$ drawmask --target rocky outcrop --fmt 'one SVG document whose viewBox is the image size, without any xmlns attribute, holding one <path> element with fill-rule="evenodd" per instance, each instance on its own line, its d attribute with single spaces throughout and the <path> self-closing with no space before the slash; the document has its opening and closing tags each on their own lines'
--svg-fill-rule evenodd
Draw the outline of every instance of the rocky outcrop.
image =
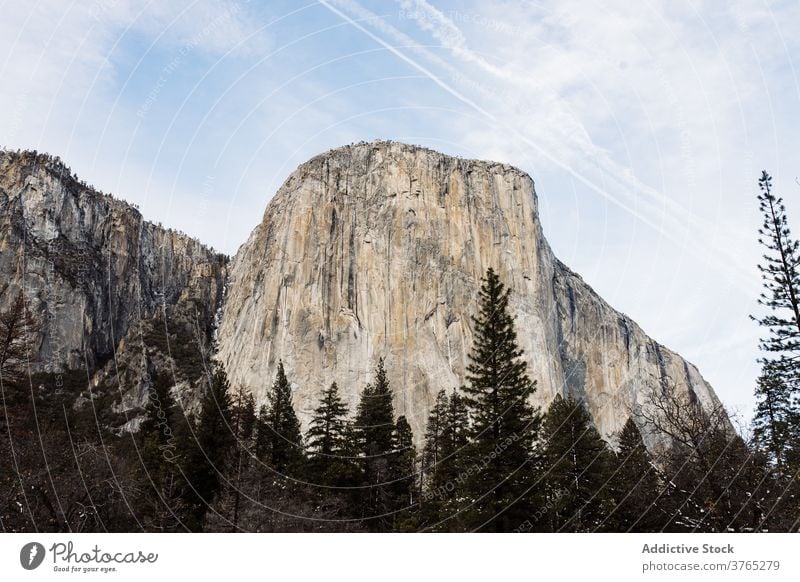
<svg viewBox="0 0 800 582">
<path fill-rule="evenodd" d="M 228 292 L 218 333 L 219 353 L 232 383 L 249 387 L 262 402 L 281 359 L 295 388 L 295 406 L 306 423 L 323 387 L 336 380 L 353 410 L 379 356 L 386 358 L 398 414 L 406 414 L 418 438 L 423 434 L 427 413 L 438 390 L 462 384 L 472 337 L 471 321 L 481 277 L 491 265 L 513 290 L 512 307 L 530 373 L 538 384 L 536 401 L 545 406 L 557 393 L 568 393 L 584 399 L 600 432 L 608 438 L 619 429 L 655 385 L 684 392 L 710 406 L 718 405 L 716 396 L 694 366 L 648 337 L 632 320 L 610 307 L 579 277 L 554 257 L 541 229 L 533 180 L 520 170 L 503 164 L 453 158 L 430 150 L 397 143 L 377 142 L 334 149 L 305 163 L 289 177 L 268 206 L 261 223 L 238 252 L 230 267 Z"/>
<path fill-rule="evenodd" d="M 34 372 L 57 372 L 67 369 L 88 368 L 98 383 L 114 370 L 141 334 L 141 326 L 159 316 L 168 336 L 176 331 L 163 324 L 165 315 L 173 327 L 193 326 L 206 338 L 211 332 L 213 318 L 221 303 L 227 258 L 186 235 L 143 220 L 140 212 L 129 204 L 99 192 L 79 181 L 59 159 L 30 152 L 0 152 L 0 272 L 4 275 L 0 287 L 0 309 L 4 309 L 23 290 L 27 304 L 40 326 L 30 364 Z M 128 363 L 136 370 L 127 383 L 114 387 L 125 394 L 132 394 L 131 406 L 146 399 L 142 390 L 149 377 L 147 360 Z M 116 354 L 118 361 L 103 367 Z"/>
</svg>

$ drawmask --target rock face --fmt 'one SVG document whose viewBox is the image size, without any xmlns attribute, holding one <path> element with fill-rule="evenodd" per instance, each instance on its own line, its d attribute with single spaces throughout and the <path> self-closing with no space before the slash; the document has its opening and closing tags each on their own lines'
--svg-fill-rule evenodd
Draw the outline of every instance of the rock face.
<svg viewBox="0 0 800 582">
<path fill-rule="evenodd" d="M 621 429 L 631 411 L 644 404 L 644 395 L 654 384 L 685 392 L 710 407 L 719 401 L 695 367 L 645 335 L 636 323 L 610 307 L 579 277 L 554 257 L 540 227 L 533 181 L 527 174 L 507 165 L 455 158 L 399 143 L 377 142 L 334 149 L 303 164 L 289 177 L 269 205 L 260 224 L 238 252 L 230 267 L 228 292 L 218 333 L 219 352 L 232 384 L 248 386 L 262 403 L 281 359 L 295 388 L 294 403 L 305 424 L 323 388 L 335 380 L 353 410 L 378 358 L 384 356 L 394 391 L 396 413 L 406 415 L 419 440 L 437 391 L 462 384 L 472 337 L 471 320 L 481 279 L 490 265 L 513 290 L 512 307 L 530 373 L 538 384 L 536 401 L 544 406 L 559 392 L 584 399 L 600 432 L 608 438 Z"/>
<path fill-rule="evenodd" d="M 306 425 L 324 387 L 336 380 L 353 411 L 378 358 L 384 356 L 394 392 L 396 413 L 406 415 L 419 440 L 437 391 L 462 385 L 472 338 L 471 319 L 481 278 L 490 265 L 513 290 L 512 307 L 531 376 L 538 381 L 536 402 L 544 406 L 558 393 L 567 393 L 584 400 L 600 433 L 611 439 L 653 388 L 677 390 L 711 408 L 720 404 L 695 367 L 646 336 L 632 320 L 612 309 L 579 277 L 555 258 L 540 229 L 533 181 L 520 170 L 501 164 L 459 159 L 399 143 L 377 142 L 335 149 L 302 165 L 291 175 L 269 205 L 261 222 L 228 267 L 226 258 L 186 235 L 146 222 L 136 208 L 81 183 L 56 157 L 0 151 L 0 310 L 5 310 L 21 291 L 39 326 L 30 368 L 41 375 L 86 369 L 93 390 L 77 400 L 99 399 L 118 416 L 107 423 L 132 430 L 156 376 L 168 373 L 175 395 L 190 409 L 197 404 L 208 367 L 209 345 L 227 281 L 228 288 L 217 332 L 219 355 L 233 384 L 251 389 L 262 404 L 281 358 L 294 385 L 294 403 Z"/>
<path fill-rule="evenodd" d="M 3 310 L 23 290 L 28 305 L 40 327 L 31 361 L 33 372 L 51 372 L 84 368 L 103 377 L 108 374 L 97 368 L 113 356 L 127 353 L 141 330 L 134 325 L 159 316 L 179 325 L 174 316 L 180 313 L 210 334 L 213 317 L 221 302 L 227 259 L 185 235 L 147 222 L 134 207 L 82 184 L 58 158 L 29 152 L 18 153 L 0 152 L 0 305 Z M 136 383 L 147 383 L 148 361 L 136 361 Z M 142 404 L 142 386 L 136 385 L 133 401 Z M 130 382 L 118 387 L 125 393 L 132 388 Z"/>
</svg>

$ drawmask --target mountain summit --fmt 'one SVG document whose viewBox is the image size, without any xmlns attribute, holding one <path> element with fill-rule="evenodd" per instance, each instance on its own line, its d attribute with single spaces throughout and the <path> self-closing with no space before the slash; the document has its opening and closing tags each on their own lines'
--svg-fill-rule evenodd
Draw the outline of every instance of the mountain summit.
<svg viewBox="0 0 800 582">
<path fill-rule="evenodd" d="M 504 164 L 458 158 L 400 143 L 380 141 L 337 148 L 312 159 L 292 173 L 269 204 L 261 222 L 235 256 L 229 269 L 228 289 L 218 332 L 219 354 L 233 385 L 247 386 L 262 402 L 281 360 L 294 384 L 294 404 L 305 423 L 324 389 L 336 380 L 352 410 L 378 358 L 385 358 L 398 414 L 405 414 L 418 438 L 424 432 L 427 414 L 439 390 L 458 387 L 464 381 L 480 279 L 491 266 L 512 290 L 511 304 L 529 373 L 537 382 L 537 403 L 546 405 L 558 394 L 567 394 L 585 402 L 600 433 L 607 438 L 620 431 L 633 410 L 646 405 L 649 390 L 677 390 L 711 408 L 720 404 L 712 389 L 693 365 L 647 336 L 633 320 L 613 309 L 580 278 L 554 256 L 540 225 L 533 179 L 522 171 Z"/>
</svg>

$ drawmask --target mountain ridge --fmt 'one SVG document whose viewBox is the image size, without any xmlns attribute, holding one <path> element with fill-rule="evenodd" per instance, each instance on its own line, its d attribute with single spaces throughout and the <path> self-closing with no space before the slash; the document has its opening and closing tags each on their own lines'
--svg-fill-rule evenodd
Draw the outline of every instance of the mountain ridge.
<svg viewBox="0 0 800 582">
<path fill-rule="evenodd" d="M 332 148 L 297 166 L 268 204 L 261 220 L 231 260 L 190 236 L 145 220 L 137 207 L 82 183 L 59 158 L 33 152 L 0 152 L 0 202 L 5 210 L 0 235 L 0 270 L 11 274 L 2 290 L 2 306 L 10 301 L 9 285 L 21 289 L 24 278 L 35 292 L 30 305 L 47 324 L 37 340 L 42 371 L 56 371 L 85 365 L 93 369 L 92 384 L 111 393 L 115 384 L 122 397 L 114 406 L 132 430 L 157 374 L 173 372 L 176 395 L 190 408 L 196 406 L 202 387 L 198 371 L 208 363 L 214 334 L 233 385 L 243 385 L 263 401 L 278 359 L 284 359 L 293 378 L 298 412 L 305 424 L 323 387 L 337 380 L 352 411 L 377 357 L 387 357 L 395 392 L 397 411 L 408 416 L 418 439 L 437 389 L 461 386 L 471 335 L 469 321 L 482 270 L 497 265 L 510 285 L 530 374 L 540 382 L 537 403 L 544 407 L 557 394 L 569 394 L 585 401 L 603 436 L 611 441 L 630 412 L 643 405 L 644 385 L 672 383 L 711 408 L 720 402 L 696 367 L 648 336 L 634 320 L 610 306 L 583 278 L 554 256 L 540 227 L 534 181 L 526 172 L 508 164 L 449 156 L 430 149 L 385 139 Z M 73 307 L 61 310 L 61 323 L 47 318 L 52 308 L 42 293 L 55 285 L 62 297 L 73 297 L 75 280 L 83 286 L 83 306 L 100 303 L 81 327 Z M 95 264 L 104 264 L 115 284 L 103 285 L 58 254 L 80 261 L 88 248 Z M 68 336 L 67 357 L 55 362 L 48 336 Z M 194 346 L 181 356 L 186 365 L 176 367 L 168 344 L 179 339 Z M 25 260 L 58 266 L 50 271 L 19 269 L 20 247 Z M 84 338 L 109 327 L 117 330 L 93 345 Z M 138 310 L 126 309 L 110 318 L 116 292 L 117 304 L 134 303 Z M 294 316 L 285 306 L 287 293 L 304 312 Z M 121 274 L 109 267 L 124 262 Z M 276 300 L 259 299 L 270 292 Z M 53 239 L 61 246 L 51 253 Z M 283 307 L 277 305 L 284 288 Z M 281 286 L 267 284 L 280 278 Z M 370 312 L 378 304 L 382 313 Z"/>
<path fill-rule="evenodd" d="M 82 183 L 59 158 L 36 152 L 0 152 L 0 272 L 5 275 L 0 294 L 0 309 L 5 310 L 22 292 L 29 310 L 40 324 L 33 341 L 31 372 L 54 375 L 70 370 L 83 370 L 90 380 L 78 400 L 86 403 L 101 394 L 116 398 L 115 409 L 124 416 L 129 410 L 135 416 L 146 402 L 148 391 L 158 374 L 174 369 L 178 388 L 188 402 L 199 385 L 197 379 L 198 358 L 206 358 L 213 319 L 221 301 L 227 257 L 207 247 L 194 238 L 145 220 L 138 208 Z M 146 339 L 182 356 L 188 365 L 176 367 L 170 353 L 161 354 L 146 343 Z M 196 344 L 196 354 L 168 342 L 177 339 Z M 191 370 L 192 381 L 184 381 L 183 367 Z"/>
</svg>

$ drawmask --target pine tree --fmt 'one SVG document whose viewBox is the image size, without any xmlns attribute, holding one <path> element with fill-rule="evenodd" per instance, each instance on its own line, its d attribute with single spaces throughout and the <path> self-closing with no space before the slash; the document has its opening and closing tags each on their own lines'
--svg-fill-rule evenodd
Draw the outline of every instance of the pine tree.
<svg viewBox="0 0 800 582">
<path fill-rule="evenodd" d="M 157 375 L 153 382 L 145 409 L 145 416 L 137 435 L 138 447 L 141 463 L 134 466 L 141 497 L 136 503 L 139 510 L 140 519 L 150 531 L 180 531 L 182 516 L 181 486 L 183 482 L 177 468 L 181 452 L 175 401 L 170 391 L 172 384 L 168 375 L 162 372 Z"/>
<path fill-rule="evenodd" d="M 173 411 L 175 403 L 170 391 L 171 383 L 167 374 L 159 373 L 154 380 L 145 409 L 145 417 L 138 432 L 141 442 L 143 467 L 154 480 L 160 480 L 160 475 L 166 461 L 165 450 L 169 456 L 170 445 L 174 435 Z"/>
<path fill-rule="evenodd" d="M 466 527 L 462 513 L 465 498 L 464 485 L 467 476 L 464 459 L 467 453 L 469 442 L 469 417 L 464 397 L 454 390 L 449 398 L 443 390 L 438 394 L 436 403 L 430 414 L 427 430 L 423 465 L 425 474 L 423 493 L 420 500 L 420 527 L 427 531 L 464 531 Z"/>
<path fill-rule="evenodd" d="M 413 440 L 413 432 L 405 416 L 399 416 L 396 422 L 393 433 L 393 450 L 389 460 L 389 477 L 391 489 L 391 503 L 394 520 L 393 529 L 397 530 L 410 531 L 416 529 L 416 508 L 418 504 L 417 493 L 417 458 Z"/>
<path fill-rule="evenodd" d="M 361 495 L 361 503 L 362 515 L 370 531 L 387 531 L 391 529 L 393 520 L 391 513 L 392 507 L 389 480 L 389 459 L 393 451 L 393 436 L 395 428 L 393 413 L 392 395 L 382 358 L 376 366 L 374 382 L 366 386 L 361 396 L 354 424 L 354 430 L 362 467 L 364 488 Z"/>
<path fill-rule="evenodd" d="M 251 392 L 239 386 L 235 392 L 232 400 L 231 421 L 234 440 L 235 465 L 232 469 L 232 475 L 229 496 L 231 500 L 231 530 L 236 531 L 238 527 L 241 508 L 241 495 L 243 484 L 247 481 L 246 477 L 250 471 L 254 454 L 254 434 L 256 425 L 255 402 Z"/>
<path fill-rule="evenodd" d="M 609 486 L 614 505 L 610 512 L 603 520 L 604 529 L 616 532 L 624 532 L 628 531 L 641 532 L 659 531 L 663 519 L 653 502 L 659 494 L 660 490 L 659 476 L 642 439 L 640 431 L 631 416 L 624 426 L 619 438 L 619 448 L 613 461 L 614 472 L 610 479 Z"/>
<path fill-rule="evenodd" d="M 792 459 L 792 449 L 796 439 L 797 424 L 800 418 L 791 398 L 792 389 L 787 383 L 786 360 L 779 361 L 763 359 L 762 364 L 762 372 L 757 381 L 756 395 L 757 399 L 753 423 L 753 441 L 770 456 L 779 472 L 785 472 L 787 461 Z"/>
<path fill-rule="evenodd" d="M 754 421 L 755 441 L 766 450 L 780 471 L 784 471 L 787 454 L 798 442 L 797 426 L 799 418 L 797 396 L 800 379 L 800 267 L 800 242 L 792 237 L 783 200 L 772 193 L 771 177 L 764 171 L 759 181 L 759 206 L 764 221 L 759 231 L 759 242 L 766 250 L 760 269 L 764 288 L 758 302 L 769 310 L 768 314 L 755 319 L 768 332 L 761 342 L 761 349 L 772 355 L 761 360 L 763 368 L 756 390 L 757 406 Z"/>
<path fill-rule="evenodd" d="M 258 421 L 258 442 L 261 455 L 273 469 L 283 476 L 295 476 L 302 470 L 304 462 L 304 454 L 299 421 L 293 408 L 291 387 L 285 373 L 283 363 L 279 362 L 277 373 L 271 390 L 267 398 L 267 405 L 261 409 Z"/>
<path fill-rule="evenodd" d="M 342 454 L 346 445 L 347 421 L 348 408 L 339 395 L 337 383 L 333 382 L 329 388 L 323 391 L 320 404 L 314 412 L 307 435 L 309 450 L 313 456 L 328 457 Z"/>
<path fill-rule="evenodd" d="M 346 508 L 341 511 L 349 513 L 348 507 L 354 502 L 349 488 L 359 484 L 359 468 L 354 462 L 355 455 L 351 424 L 347 418 L 348 408 L 339 395 L 338 387 L 335 381 L 323 394 L 319 405 L 314 412 L 307 435 L 311 457 L 309 461 L 309 474 L 312 481 L 321 485 L 335 487 L 340 489 L 321 489 L 316 497 L 320 499 L 326 494 L 334 497 Z"/>
<path fill-rule="evenodd" d="M 226 373 L 221 366 L 216 366 L 213 372 L 210 385 L 202 401 L 199 417 L 195 426 L 190 428 L 193 432 L 194 440 L 187 445 L 188 451 L 181 456 L 181 467 L 188 482 L 184 489 L 184 493 L 188 508 L 186 524 L 191 531 L 202 531 L 204 519 L 209 506 L 221 489 L 222 475 L 226 472 L 230 451 L 234 443 L 231 425 L 231 400 L 230 389 Z"/>
<path fill-rule="evenodd" d="M 268 462 L 271 448 L 271 441 L 272 433 L 268 420 L 269 410 L 266 404 L 262 404 L 259 408 L 256 416 L 255 435 L 254 439 L 255 441 L 255 455 L 260 462 Z"/>
<path fill-rule="evenodd" d="M 358 407 L 355 422 L 356 435 L 360 442 L 360 446 L 365 456 L 374 456 L 389 453 L 392 449 L 392 438 L 394 430 L 394 425 L 392 395 L 383 359 L 381 358 L 376 365 L 374 382 L 367 385 L 362 393 Z"/>
<path fill-rule="evenodd" d="M 440 390 L 437 394 L 436 399 L 428 417 L 425 435 L 425 442 L 423 450 L 421 471 L 423 476 L 423 482 L 424 486 L 428 487 L 432 486 L 433 478 L 437 466 L 441 460 L 444 441 L 445 417 L 447 413 L 448 403 L 448 398 L 445 390 Z"/>
<path fill-rule="evenodd" d="M 592 531 L 601 525 L 603 518 L 609 510 L 610 489 L 607 482 L 609 477 L 610 453 L 605 444 L 593 425 L 590 415 L 581 402 L 557 394 L 545 415 L 543 426 L 543 436 L 545 443 L 543 458 L 546 506 L 549 510 L 550 527 L 555 531 Z"/>
<path fill-rule="evenodd" d="M 527 375 L 523 352 L 518 346 L 513 319 L 509 309 L 510 289 L 505 288 L 491 267 L 483 280 L 479 295 L 479 313 L 474 319 L 474 341 L 467 370 L 466 401 L 472 422 L 472 442 L 465 462 L 475 470 L 467 481 L 467 494 L 471 502 L 469 526 L 487 531 L 510 531 L 526 521 L 531 511 L 530 500 L 526 494 L 530 489 L 533 482 L 532 447 L 537 435 L 541 419 L 538 411 L 529 402 L 535 390 L 535 382 Z"/>
<path fill-rule="evenodd" d="M 448 398 L 444 417 L 442 457 L 439 464 L 442 468 L 442 476 L 448 479 L 457 477 L 458 473 L 464 463 L 460 460 L 464 455 L 469 444 L 470 427 L 469 420 L 469 413 L 465 397 L 455 389 Z"/>
</svg>

